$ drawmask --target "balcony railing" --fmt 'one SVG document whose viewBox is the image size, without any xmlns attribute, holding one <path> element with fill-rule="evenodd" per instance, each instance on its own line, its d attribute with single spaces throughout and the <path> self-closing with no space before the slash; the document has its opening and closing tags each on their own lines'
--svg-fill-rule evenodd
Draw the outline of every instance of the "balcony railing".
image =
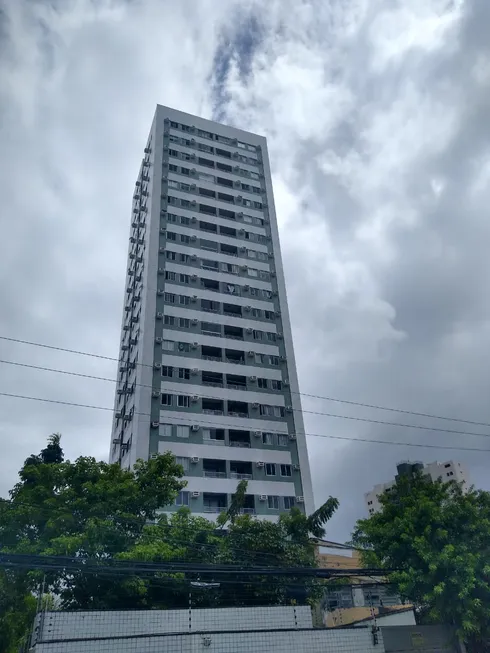
<svg viewBox="0 0 490 653">
<path fill-rule="evenodd" d="M 204 512 L 211 513 L 219 513 L 226 510 L 228 508 L 225 506 L 206 506 L 205 504 L 204 509 L 203 507 Z"/>
<path fill-rule="evenodd" d="M 225 358 L 225 361 L 229 363 L 235 364 L 239 364 L 243 365 L 245 364 L 245 360 L 235 359 Z"/>
<path fill-rule="evenodd" d="M 222 410 L 208 409 L 203 409 L 202 412 L 203 414 L 216 415 L 222 415 L 224 414 Z"/>
<path fill-rule="evenodd" d="M 243 317 L 241 313 L 237 313 L 232 311 L 223 310 L 223 314 L 227 316 L 242 318 Z"/>
<path fill-rule="evenodd" d="M 205 330 L 201 329 L 201 333 L 204 335 L 206 335 L 218 337 L 222 337 L 222 334 L 218 332 L 210 331 Z"/>
<path fill-rule="evenodd" d="M 208 443 L 220 446 L 221 445 L 225 445 L 225 441 L 211 438 L 205 438 L 202 440 L 206 443 Z"/>
<path fill-rule="evenodd" d="M 226 472 L 212 471 L 204 470 L 204 477 L 215 478 L 226 478 Z"/>
<path fill-rule="evenodd" d="M 230 478 L 241 480 L 251 480 L 252 478 L 252 474 L 245 473 L 231 472 L 230 473 Z"/>
<path fill-rule="evenodd" d="M 206 270 L 218 272 L 220 268 L 212 266 L 208 266 L 204 264 L 202 264 L 201 267 L 201 269 Z"/>
<path fill-rule="evenodd" d="M 213 356 L 202 355 L 201 359 L 206 360 L 222 362 L 222 358 Z"/>
<path fill-rule="evenodd" d="M 250 442 L 238 441 L 230 441 L 229 444 L 230 447 L 247 448 L 251 448 L 251 444 Z"/>
<path fill-rule="evenodd" d="M 255 508 L 241 508 L 240 510 L 240 514 L 255 514 Z"/>
<path fill-rule="evenodd" d="M 247 388 L 246 384 L 243 384 L 243 385 L 231 383 L 227 383 L 226 386 L 227 388 L 237 390 L 246 390 Z"/>
<path fill-rule="evenodd" d="M 200 310 L 202 310 L 203 312 L 218 313 L 219 313 L 219 308 L 212 308 L 202 307 L 201 305 Z"/>
<path fill-rule="evenodd" d="M 228 414 L 229 416 L 244 417 L 248 417 L 248 413 L 244 412 L 229 411 Z"/>
<path fill-rule="evenodd" d="M 243 341 L 245 337 L 241 336 L 233 335 L 225 333 L 224 332 L 224 337 L 230 339 L 238 340 Z"/>
<path fill-rule="evenodd" d="M 216 382 L 206 381 L 202 381 L 202 385 L 213 387 L 224 387 L 224 386 L 223 382 Z"/>
</svg>

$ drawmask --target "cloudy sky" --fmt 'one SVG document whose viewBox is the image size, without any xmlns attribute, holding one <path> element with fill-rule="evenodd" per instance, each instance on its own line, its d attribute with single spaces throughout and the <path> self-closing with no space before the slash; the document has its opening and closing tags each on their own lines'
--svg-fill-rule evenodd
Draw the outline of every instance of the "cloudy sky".
<svg viewBox="0 0 490 653">
<path fill-rule="evenodd" d="M 117 357 L 132 187 L 156 102 L 264 134 L 268 139 L 302 393 L 490 423 L 490 297 L 489 293 L 490 193 L 490 4 L 485 0 L 181 0 L 0 0 L 0 185 L 3 233 L 0 245 L 0 335 L 113 357 Z M 303 397 L 310 453 L 317 504 L 332 493 L 342 503 L 329 531 L 330 538 L 347 539 L 356 518 L 364 514 L 363 492 L 393 476 L 395 463 L 408 458 L 429 461 L 452 458 L 467 463 L 474 484 L 490 490 L 490 427 L 434 419 Z M 25 456 L 40 449 L 48 433 L 62 431 L 66 455 L 108 457 L 111 412 L 0 396 L 1 494 L 6 495 Z M 0 340 L 0 392 L 111 408 L 114 383 L 9 365 L 9 361 L 113 378 L 114 362 Z M 325 413 L 484 434 L 479 436 L 371 423 L 313 413 Z M 374 439 L 435 447 L 400 446 L 334 438 Z M 449 447 L 481 449 L 474 453 Z"/>
</svg>

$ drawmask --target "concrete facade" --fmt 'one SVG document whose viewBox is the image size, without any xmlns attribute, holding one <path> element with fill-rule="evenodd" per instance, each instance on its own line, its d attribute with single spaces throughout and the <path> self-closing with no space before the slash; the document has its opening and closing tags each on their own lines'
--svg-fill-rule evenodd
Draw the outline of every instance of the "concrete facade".
<svg viewBox="0 0 490 653">
<path fill-rule="evenodd" d="M 459 462 L 449 461 L 443 462 L 433 462 L 428 464 L 407 462 L 399 463 L 397 466 L 399 473 L 406 473 L 404 468 L 417 470 L 428 476 L 434 481 L 439 479 L 444 482 L 456 481 L 463 484 L 463 490 L 469 490 L 469 483 L 468 472 L 465 466 Z M 396 482 L 396 478 L 389 482 L 375 485 L 370 492 L 365 493 L 365 503 L 369 514 L 371 515 L 377 512 L 381 509 L 381 504 L 379 498 L 385 491 L 393 487 Z"/>
<path fill-rule="evenodd" d="M 250 482 L 244 511 L 272 521 L 295 504 L 309 514 L 314 509 L 310 474 L 274 204 L 266 138 L 158 105 L 134 189 L 123 319 L 110 460 L 126 467 L 159 452 L 171 451 L 183 467 L 188 486 L 180 495 L 174 508 L 184 505 L 211 518 L 229 505 L 230 497 L 241 478 Z"/>
</svg>

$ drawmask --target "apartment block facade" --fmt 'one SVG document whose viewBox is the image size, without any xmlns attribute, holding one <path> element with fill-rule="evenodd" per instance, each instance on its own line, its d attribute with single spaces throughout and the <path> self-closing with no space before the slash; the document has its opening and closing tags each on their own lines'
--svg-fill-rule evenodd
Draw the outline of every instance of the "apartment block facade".
<svg viewBox="0 0 490 653">
<path fill-rule="evenodd" d="M 171 451 L 183 467 L 187 486 L 170 511 L 184 505 L 207 517 L 226 509 L 240 479 L 249 481 L 244 511 L 272 521 L 295 505 L 310 513 L 313 509 L 312 489 L 282 264 L 266 141 L 263 137 L 158 105 L 134 189 L 124 306 L 110 460 L 126 467 L 160 452 Z"/>
<path fill-rule="evenodd" d="M 397 465 L 397 474 L 394 480 L 386 483 L 375 485 L 372 490 L 364 495 L 366 506 L 370 516 L 381 509 L 381 504 L 379 498 L 384 492 L 391 489 L 395 484 L 398 478 L 403 475 L 419 472 L 431 478 L 433 481 L 440 480 L 444 482 L 455 481 L 462 484 L 463 491 L 467 491 L 469 487 L 468 472 L 466 468 L 462 463 L 453 461 L 435 462 L 424 464 L 420 462 L 403 461 Z"/>
</svg>

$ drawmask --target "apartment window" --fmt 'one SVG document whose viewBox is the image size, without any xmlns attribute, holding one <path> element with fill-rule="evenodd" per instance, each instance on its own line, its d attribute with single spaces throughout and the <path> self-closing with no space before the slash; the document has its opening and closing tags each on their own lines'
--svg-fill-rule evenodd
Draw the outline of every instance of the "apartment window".
<svg viewBox="0 0 490 653">
<path fill-rule="evenodd" d="M 265 445 L 273 445 L 274 443 L 273 433 L 266 432 L 262 432 L 262 443 Z"/>
<path fill-rule="evenodd" d="M 190 350 L 190 344 L 185 342 L 179 342 L 178 345 L 178 351 L 181 352 L 189 352 Z"/>
<path fill-rule="evenodd" d="M 182 166 L 180 171 L 182 175 L 189 176 L 190 174 L 190 169 L 183 167 Z"/>
<path fill-rule="evenodd" d="M 176 279 L 176 273 L 171 271 L 166 270 L 168 271 L 165 272 L 165 279 L 171 281 L 175 281 Z"/>
<path fill-rule="evenodd" d="M 175 342 L 173 341 L 167 340 L 163 340 L 162 345 L 162 350 L 167 351 L 174 351 L 175 346 Z"/>
<path fill-rule="evenodd" d="M 174 326 L 175 322 L 175 317 L 170 315 L 165 315 L 164 318 L 164 324 L 168 326 Z"/>
<path fill-rule="evenodd" d="M 200 240 L 200 244 L 202 248 L 214 251 L 218 251 L 218 246 L 219 246 L 217 242 L 201 238 Z M 216 269 L 218 269 L 218 263 L 216 263 Z M 204 259 L 203 261 L 203 266 L 204 264 Z"/>
<path fill-rule="evenodd" d="M 247 272 L 249 277 L 258 277 L 258 270 L 253 268 L 248 268 Z"/>
<path fill-rule="evenodd" d="M 251 316 L 255 318 L 262 318 L 263 314 L 262 310 L 257 308 L 252 308 L 251 312 Z"/>
<path fill-rule="evenodd" d="M 271 389 L 274 390 L 278 391 L 282 389 L 282 382 L 278 380 L 271 380 Z"/>
<path fill-rule="evenodd" d="M 164 295 L 164 301 L 167 303 L 171 303 L 171 304 L 175 303 L 176 297 L 176 295 L 172 293 L 167 293 L 167 291 Z"/>
<path fill-rule="evenodd" d="M 189 329 L 190 327 L 190 319 L 186 318 L 179 318 L 179 327 L 182 328 Z"/>
<path fill-rule="evenodd" d="M 182 283 L 189 284 L 190 280 L 189 275 L 187 274 L 179 274 L 179 282 Z"/>
<path fill-rule="evenodd" d="M 207 159 L 203 157 L 199 157 L 198 160 L 198 164 L 204 166 L 212 168 L 214 168 L 214 161 Z"/>
<path fill-rule="evenodd" d="M 288 440 L 288 435 L 280 434 L 278 434 L 277 437 L 277 442 L 278 446 L 287 447 L 289 443 Z"/>
<path fill-rule="evenodd" d="M 271 509 L 279 509 L 279 497 L 277 496 L 268 496 L 268 508 Z"/>
<path fill-rule="evenodd" d="M 230 165 L 219 162 L 217 162 L 216 165 L 216 169 L 227 172 L 232 172 L 233 170 L 232 166 Z"/>
<path fill-rule="evenodd" d="M 266 475 L 267 476 L 275 476 L 276 474 L 276 465 L 273 463 L 266 463 L 265 467 Z"/>
<path fill-rule="evenodd" d="M 235 212 L 230 210 L 220 208 L 218 211 L 219 216 L 222 217 L 235 220 L 236 216 Z"/>
<path fill-rule="evenodd" d="M 233 274 L 238 274 L 239 272 L 239 266 L 237 265 L 226 263 L 220 263 L 221 271 Z"/>
<path fill-rule="evenodd" d="M 263 206 L 262 202 L 254 201 L 253 200 L 252 204 L 255 209 L 262 209 L 263 207 Z"/>
<path fill-rule="evenodd" d="M 188 380 L 190 377 L 190 370 L 187 368 L 179 368 L 178 373 L 179 378 L 182 379 Z"/>
<path fill-rule="evenodd" d="M 217 212 L 216 208 L 208 205 L 203 204 L 199 204 L 199 211 L 202 213 L 216 216 Z"/>
<path fill-rule="evenodd" d="M 176 428 L 176 436 L 180 438 L 189 438 L 190 432 L 190 427 L 188 426 L 178 425 Z"/>
<path fill-rule="evenodd" d="M 184 457 L 176 456 L 175 460 L 177 465 L 178 465 L 182 466 L 184 473 L 188 472 L 189 470 L 189 459 L 188 457 Z"/>
<path fill-rule="evenodd" d="M 180 491 L 175 500 L 175 505 L 178 506 L 189 506 L 189 491 Z"/>
<path fill-rule="evenodd" d="M 272 342 L 276 342 L 276 334 L 271 332 L 267 332 L 266 335 L 268 340 Z"/>
<path fill-rule="evenodd" d="M 247 199 L 243 199 L 242 202 L 243 205 L 247 207 L 252 207 L 252 203 L 251 201 Z"/>
<path fill-rule="evenodd" d="M 180 242 L 184 243 L 185 244 L 189 244 L 190 242 L 190 237 L 189 235 L 181 234 L 180 237 Z"/>
<path fill-rule="evenodd" d="M 167 220 L 168 222 L 177 223 L 179 220 L 179 216 L 169 213 L 167 215 Z"/>
<path fill-rule="evenodd" d="M 295 497 L 293 496 L 286 496 L 282 499 L 284 499 L 284 506 L 285 510 L 289 510 L 294 507 L 295 503 Z"/>
<path fill-rule="evenodd" d="M 264 364 L 264 361 L 265 357 L 263 354 L 257 353 L 255 355 L 255 363 L 260 364 Z"/>
<path fill-rule="evenodd" d="M 175 261 L 176 259 L 176 252 L 170 251 L 167 250 L 165 253 L 167 261 L 168 260 Z"/>
<path fill-rule="evenodd" d="M 165 393 L 164 392 L 161 396 L 161 404 L 164 406 L 172 406 L 173 400 L 173 395 Z"/>
<path fill-rule="evenodd" d="M 183 295 L 179 295 L 179 304 L 182 305 L 189 305 L 190 303 L 190 296 Z"/>
<path fill-rule="evenodd" d="M 262 340 L 264 335 L 262 331 L 258 330 L 254 330 L 253 333 L 253 338 L 256 340 Z"/>
<path fill-rule="evenodd" d="M 176 238 L 176 233 L 172 232 L 167 232 L 166 238 L 170 241 L 176 241 L 177 237 Z"/>
<path fill-rule="evenodd" d="M 221 326 L 222 325 L 213 323 L 205 322 L 201 322 L 201 331 L 214 334 L 217 334 L 221 335 Z"/>
<path fill-rule="evenodd" d="M 179 183 L 176 181 L 172 180 L 168 180 L 168 187 L 171 188 L 178 189 L 179 187 Z"/>
<path fill-rule="evenodd" d="M 284 411 L 283 407 L 278 406 L 260 405 L 260 414 L 265 416 L 278 417 L 284 417 Z"/>
<path fill-rule="evenodd" d="M 162 436 L 167 437 L 171 437 L 172 435 L 172 425 L 170 424 L 161 424 L 159 430 L 159 434 Z"/>
<path fill-rule="evenodd" d="M 278 366 L 279 364 L 279 358 L 276 356 L 272 356 L 272 355 L 268 357 L 269 359 L 269 364 L 274 366 Z"/>
<path fill-rule="evenodd" d="M 257 381 L 258 387 L 261 389 L 267 389 L 268 387 L 268 380 L 264 378 L 258 378 Z"/>
<path fill-rule="evenodd" d="M 178 157 L 179 156 L 179 152 L 175 150 L 171 149 L 169 149 L 169 155 L 174 157 Z M 171 142 L 175 137 L 170 137 Z"/>
<path fill-rule="evenodd" d="M 264 315 L 265 319 L 270 320 L 275 320 L 275 313 L 272 311 L 264 310 Z"/>
<path fill-rule="evenodd" d="M 448 463 L 444 465 L 444 468 L 450 468 L 451 464 L 449 463 Z"/>
<path fill-rule="evenodd" d="M 190 255 L 186 254 L 179 254 L 179 261 L 183 263 L 189 263 L 190 261 Z"/>
<path fill-rule="evenodd" d="M 287 464 L 281 464 L 280 467 L 280 472 L 281 476 L 286 477 L 291 477 L 292 475 L 291 465 Z"/>
<path fill-rule="evenodd" d="M 263 280 L 270 280 L 270 273 L 266 271 L 260 270 L 259 269 L 258 274 L 259 278 Z M 264 293 L 267 293 L 267 297 L 271 297 L 271 291 L 267 290 L 268 291 L 264 291 Z"/>
<path fill-rule="evenodd" d="M 224 288 L 224 292 L 228 294 L 240 295 L 239 294 L 239 286 L 235 284 L 225 284 Z"/>
<path fill-rule="evenodd" d="M 445 474 L 449 477 L 454 475 L 455 474 L 451 471 L 452 472 L 447 472 L 447 474 Z"/>
<path fill-rule="evenodd" d="M 372 505 L 373 501 L 371 499 L 369 502 L 368 500 L 368 505 Z"/>
<path fill-rule="evenodd" d="M 169 167 L 169 171 L 172 172 L 177 172 L 178 170 L 178 166 L 174 165 L 175 164 L 170 164 Z"/>
<path fill-rule="evenodd" d="M 199 129 L 197 133 L 198 135 L 198 136 L 207 138 L 212 139 L 213 137 L 212 133 L 202 130 Z"/>
<path fill-rule="evenodd" d="M 186 395 L 177 395 L 177 406 L 180 407 L 189 407 L 190 403 L 190 397 Z"/>
<path fill-rule="evenodd" d="M 214 148 L 213 147 L 206 144 L 198 143 L 198 149 L 201 151 L 209 153 L 213 153 L 214 152 Z"/>
<path fill-rule="evenodd" d="M 218 192 L 217 195 L 218 200 L 234 203 L 234 196 L 226 193 Z"/>
<path fill-rule="evenodd" d="M 171 366 L 162 366 L 161 375 L 165 377 L 172 377 L 173 375 L 173 367 Z"/>
<path fill-rule="evenodd" d="M 217 184 L 233 188 L 233 181 L 229 179 L 220 177 L 217 177 L 216 180 Z"/>
<path fill-rule="evenodd" d="M 179 128 L 179 123 L 178 123 L 174 121 L 170 121 L 170 127 L 177 129 Z"/>
<path fill-rule="evenodd" d="M 220 148 L 216 148 L 215 150 L 216 154 L 217 155 L 228 158 L 231 158 L 231 152 L 224 150 Z"/>
<path fill-rule="evenodd" d="M 216 192 L 213 190 L 208 189 L 199 187 L 199 195 L 206 197 L 215 198 L 216 196 Z"/>
</svg>

